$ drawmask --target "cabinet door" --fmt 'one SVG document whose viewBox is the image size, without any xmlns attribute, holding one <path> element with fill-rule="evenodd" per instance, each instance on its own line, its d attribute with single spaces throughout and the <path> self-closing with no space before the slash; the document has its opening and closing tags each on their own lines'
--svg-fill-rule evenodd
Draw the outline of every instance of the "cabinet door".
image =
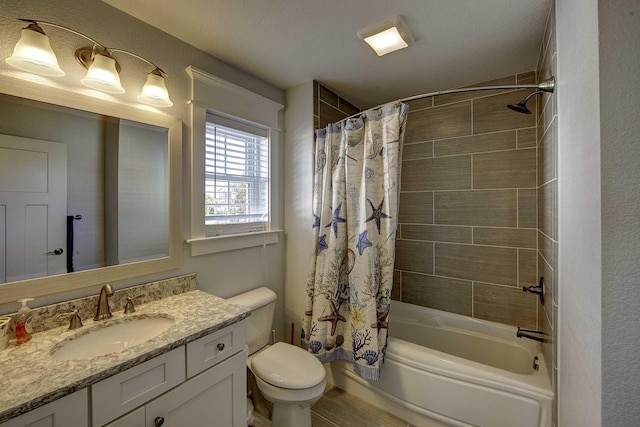
<svg viewBox="0 0 640 427">
<path fill-rule="evenodd" d="M 83 389 L 70 395 L 69 395 L 1 424 L 0 427 L 85 427 L 89 425 L 88 412 L 88 398 L 87 389 Z"/>
<path fill-rule="evenodd" d="M 190 379 L 181 385 L 146 405 L 146 427 L 154 427 L 158 426 L 167 427 L 209 427 L 214 425 L 218 427 L 246 427 L 246 349 L 234 356 Z"/>
<path fill-rule="evenodd" d="M 135 410 L 128 414 L 123 416 L 115 421 L 104 426 L 105 427 L 140 427 L 144 426 L 145 420 L 145 409 L 146 408 L 142 407 Z"/>
</svg>

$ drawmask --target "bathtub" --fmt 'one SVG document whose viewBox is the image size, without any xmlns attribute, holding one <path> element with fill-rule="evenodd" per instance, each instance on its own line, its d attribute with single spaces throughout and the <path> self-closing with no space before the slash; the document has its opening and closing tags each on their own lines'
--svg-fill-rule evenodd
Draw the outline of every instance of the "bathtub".
<svg viewBox="0 0 640 427">
<path fill-rule="evenodd" d="M 350 363 L 343 361 L 332 362 L 327 368 L 329 379 L 334 385 L 419 426 L 551 427 L 553 394 L 540 344 L 534 341 L 516 337 L 516 328 L 441 311 L 393 301 L 390 313 L 388 345 L 379 383 L 371 382 L 362 379 L 353 373 Z"/>
</svg>

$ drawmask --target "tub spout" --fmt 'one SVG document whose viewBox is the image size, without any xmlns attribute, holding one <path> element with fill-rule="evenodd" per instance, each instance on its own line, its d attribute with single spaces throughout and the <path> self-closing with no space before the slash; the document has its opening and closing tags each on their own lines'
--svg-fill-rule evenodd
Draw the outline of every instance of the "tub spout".
<svg viewBox="0 0 640 427">
<path fill-rule="evenodd" d="M 518 338 L 526 338 L 541 342 L 545 342 L 544 333 L 545 332 L 535 330 L 521 329 L 519 326 L 517 329 L 517 334 L 516 334 Z"/>
</svg>

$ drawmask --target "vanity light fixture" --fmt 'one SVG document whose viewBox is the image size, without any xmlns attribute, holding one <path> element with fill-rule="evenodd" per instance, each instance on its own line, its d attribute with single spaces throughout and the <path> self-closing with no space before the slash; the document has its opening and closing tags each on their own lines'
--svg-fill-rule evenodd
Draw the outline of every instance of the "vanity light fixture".
<svg viewBox="0 0 640 427">
<path fill-rule="evenodd" d="M 406 48 L 415 41 L 410 29 L 404 20 L 401 16 L 396 16 L 395 18 L 367 28 L 358 32 L 358 36 L 372 48 L 378 56 L 382 56 L 400 49 Z"/>
<path fill-rule="evenodd" d="M 87 69 L 87 74 L 80 82 L 87 87 L 111 94 L 122 94 L 126 90 L 121 86 L 119 74 L 122 69 L 112 53 L 123 53 L 140 59 L 153 67 L 138 98 L 142 102 L 157 107 L 171 107 L 172 105 L 166 85 L 167 74 L 156 65 L 141 56 L 125 50 L 113 48 L 108 48 L 82 33 L 54 23 L 43 21 L 27 19 L 17 19 L 30 24 L 21 30 L 21 37 L 14 49 L 13 55 L 6 59 L 7 63 L 19 69 L 32 73 L 47 76 L 62 76 L 66 73 L 58 65 L 56 56 L 50 45 L 49 39 L 42 29 L 40 25 L 49 26 L 67 31 L 82 37 L 91 42 L 93 47 L 84 47 L 76 50 L 75 56 L 79 63 Z"/>
</svg>

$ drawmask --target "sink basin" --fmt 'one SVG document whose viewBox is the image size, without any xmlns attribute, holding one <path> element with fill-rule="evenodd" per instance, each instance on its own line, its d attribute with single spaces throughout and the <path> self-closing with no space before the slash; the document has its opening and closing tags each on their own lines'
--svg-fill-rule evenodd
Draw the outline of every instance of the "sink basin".
<svg viewBox="0 0 640 427">
<path fill-rule="evenodd" d="M 128 348 L 140 344 L 161 334 L 171 327 L 175 321 L 171 318 L 162 316 L 154 317 L 144 317 L 140 316 L 115 320 L 106 322 L 89 330 L 84 331 L 61 342 L 52 349 L 51 356 L 58 360 L 72 360 L 87 359 L 112 353 L 120 352 Z"/>
</svg>

